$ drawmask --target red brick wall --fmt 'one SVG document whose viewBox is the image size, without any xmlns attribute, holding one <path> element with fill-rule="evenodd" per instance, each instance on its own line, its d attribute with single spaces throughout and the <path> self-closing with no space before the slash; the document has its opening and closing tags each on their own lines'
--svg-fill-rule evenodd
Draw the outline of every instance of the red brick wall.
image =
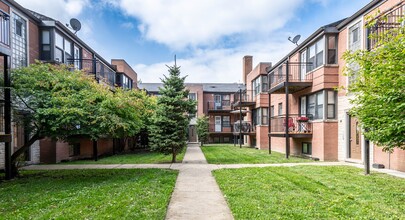
<svg viewBox="0 0 405 220">
<path fill-rule="evenodd" d="M 137 73 L 127 64 L 125 60 L 117 59 L 113 59 L 112 61 L 111 59 L 111 64 L 117 66 L 117 72 L 122 72 L 124 73 L 133 80 L 133 88 L 138 88 L 137 85 Z"/>
<path fill-rule="evenodd" d="M 56 163 L 56 142 L 47 138 L 45 139 L 40 140 L 40 162 L 43 163 Z"/>
<path fill-rule="evenodd" d="M 34 22 L 30 21 L 29 22 L 29 62 L 30 64 L 35 63 L 35 60 L 39 60 L 39 31 L 38 27 Z"/>
<path fill-rule="evenodd" d="M 374 162 L 372 163 L 383 164 L 387 169 L 391 169 L 400 171 L 405 172 L 405 150 L 397 149 L 395 149 L 393 153 L 391 153 L 383 152 L 381 147 L 376 146 L 375 145 L 373 150 L 374 152 Z"/>
<path fill-rule="evenodd" d="M 9 14 L 10 12 L 10 7 L 4 3 L 5 2 L 0 1 L 0 9 L 5 12 Z"/>
</svg>

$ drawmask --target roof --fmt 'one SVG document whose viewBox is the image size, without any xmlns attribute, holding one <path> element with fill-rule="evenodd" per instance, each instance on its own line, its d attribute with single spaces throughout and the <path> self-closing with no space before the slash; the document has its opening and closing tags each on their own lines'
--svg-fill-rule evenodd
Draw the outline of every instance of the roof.
<svg viewBox="0 0 405 220">
<path fill-rule="evenodd" d="M 278 62 L 270 68 L 267 69 L 267 72 L 270 72 L 276 68 L 282 63 L 295 53 L 299 50 L 300 50 L 310 42 L 316 38 L 319 34 L 324 33 L 339 33 L 339 31 L 337 28 L 337 26 L 341 23 L 346 20 L 346 18 L 335 22 L 325 25 L 321 27 L 313 33 L 308 37 L 294 49 L 290 52 L 283 58 Z"/>
<path fill-rule="evenodd" d="M 232 83 L 185 83 L 186 86 L 191 85 L 201 85 L 203 88 L 203 92 L 215 92 L 232 93 L 237 92 L 240 88 L 244 89 L 246 87 L 242 84 Z M 159 92 L 159 88 L 163 86 L 163 83 L 139 83 L 138 87 L 141 89 L 144 89 L 150 92 Z"/>
<path fill-rule="evenodd" d="M 339 30 L 343 28 L 348 24 L 357 18 L 371 9 L 375 8 L 377 5 L 382 3 L 388 0 L 372 0 L 372 1 L 355 13 L 351 16 L 346 19 L 337 26 L 337 27 Z"/>
</svg>

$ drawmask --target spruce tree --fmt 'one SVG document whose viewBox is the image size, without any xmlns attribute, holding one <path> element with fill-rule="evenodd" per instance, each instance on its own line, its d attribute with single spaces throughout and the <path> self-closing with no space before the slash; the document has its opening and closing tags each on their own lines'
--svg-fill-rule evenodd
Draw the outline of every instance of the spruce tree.
<svg viewBox="0 0 405 220">
<path fill-rule="evenodd" d="M 191 113 L 195 113 L 195 108 L 196 104 L 194 100 L 187 100 L 189 92 L 185 87 L 184 81 L 186 77 L 180 77 L 180 67 L 176 66 L 168 66 L 169 76 L 164 75 L 164 79 L 161 79 L 163 83 L 163 87 L 160 88 L 160 95 L 157 101 L 157 106 L 150 131 L 150 141 L 152 150 L 158 151 L 163 153 L 172 155 L 172 163 L 176 162 L 176 156 L 186 145 L 187 135 L 187 131 L 190 119 L 188 115 Z"/>
</svg>

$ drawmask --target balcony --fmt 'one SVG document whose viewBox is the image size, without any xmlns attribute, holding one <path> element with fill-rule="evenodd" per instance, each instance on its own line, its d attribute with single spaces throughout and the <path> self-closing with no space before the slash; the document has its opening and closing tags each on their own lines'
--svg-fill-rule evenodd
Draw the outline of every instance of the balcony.
<svg viewBox="0 0 405 220">
<path fill-rule="evenodd" d="M 69 59 L 66 64 L 74 66 L 74 67 L 82 70 L 91 75 L 95 75 L 96 80 L 101 83 L 102 82 L 114 88 L 116 76 L 116 72 L 110 68 L 110 67 L 98 60 L 94 59 Z"/>
<path fill-rule="evenodd" d="M 224 126 L 220 124 L 209 123 L 209 133 L 212 134 L 233 134 L 233 125 L 231 124 L 228 126 Z"/>
<path fill-rule="evenodd" d="M 223 100 L 220 102 L 215 102 L 211 101 L 207 102 L 207 108 L 209 113 L 217 112 L 219 113 L 223 112 L 226 113 L 231 111 L 232 109 L 229 100 Z"/>
<path fill-rule="evenodd" d="M 371 50 L 379 46 L 381 42 L 385 38 L 386 34 L 390 32 L 390 30 L 397 29 L 405 25 L 405 2 L 403 0 L 390 9 L 386 11 L 369 22 L 369 23 L 373 23 L 375 24 L 367 29 L 367 50 Z"/>
<path fill-rule="evenodd" d="M 0 45 L 3 47 L 7 48 L 8 51 L 10 48 L 10 15 L 5 12 L 0 10 Z M 10 51 L 9 51 L 10 53 L 12 52 Z"/>
<path fill-rule="evenodd" d="M 245 135 L 255 135 L 256 133 L 256 126 L 250 121 L 241 121 L 237 120 L 233 125 L 233 134 L 236 135 L 242 134 Z"/>
<path fill-rule="evenodd" d="M 232 104 L 233 107 L 244 107 L 253 106 L 255 105 L 255 101 L 253 95 L 253 91 L 251 90 L 239 90 L 238 92 L 234 93 L 234 101 Z"/>
<path fill-rule="evenodd" d="M 286 115 L 274 116 L 270 118 L 270 131 L 269 135 L 273 137 L 286 137 L 287 132 L 289 136 L 295 138 L 303 138 L 312 137 L 312 123 L 311 121 L 312 115 L 302 116 L 295 114 L 290 114 L 287 121 Z"/>
<path fill-rule="evenodd" d="M 288 62 L 283 64 L 273 71 L 269 73 L 270 84 L 269 89 L 269 93 L 278 94 L 285 94 L 288 87 L 288 93 L 291 94 L 312 86 L 313 74 L 309 72 L 312 68 L 312 63 L 298 62 Z"/>
</svg>

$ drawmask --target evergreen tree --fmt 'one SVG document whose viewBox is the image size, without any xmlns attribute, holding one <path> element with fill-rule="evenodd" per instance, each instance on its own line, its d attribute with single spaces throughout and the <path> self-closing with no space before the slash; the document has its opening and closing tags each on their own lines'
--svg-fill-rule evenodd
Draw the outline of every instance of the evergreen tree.
<svg viewBox="0 0 405 220">
<path fill-rule="evenodd" d="M 167 154 L 172 154 L 172 163 L 176 162 L 176 155 L 186 146 L 187 134 L 187 130 L 190 119 L 188 115 L 190 113 L 195 113 L 195 101 L 187 100 L 189 92 L 185 87 L 184 83 L 185 77 L 180 77 L 180 68 L 175 65 L 172 67 L 168 66 L 169 76 L 164 76 L 163 82 L 163 86 L 160 90 L 160 96 L 157 101 L 157 106 L 150 131 L 150 141 L 152 150 L 158 151 Z"/>
<path fill-rule="evenodd" d="M 209 127 L 209 120 L 208 116 L 204 115 L 197 119 L 197 134 L 199 139 L 201 143 L 201 146 L 208 141 Z"/>
</svg>

